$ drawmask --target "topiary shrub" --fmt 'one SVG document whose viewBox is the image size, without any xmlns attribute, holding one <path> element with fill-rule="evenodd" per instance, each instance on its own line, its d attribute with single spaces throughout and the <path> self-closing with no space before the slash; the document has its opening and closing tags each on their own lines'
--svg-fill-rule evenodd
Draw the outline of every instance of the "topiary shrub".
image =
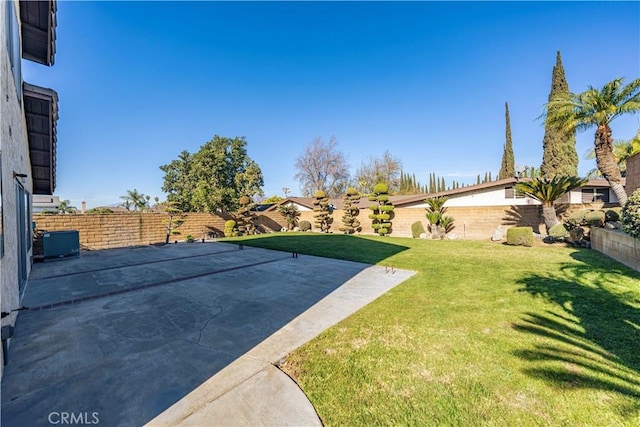
<svg viewBox="0 0 640 427">
<path fill-rule="evenodd" d="M 229 220 L 225 222 L 225 224 L 224 233 L 225 237 L 234 237 L 238 235 L 238 232 L 236 228 L 236 221 L 234 220 Z"/>
<path fill-rule="evenodd" d="M 565 227 L 563 224 L 556 224 L 549 229 L 548 234 L 554 241 L 563 241 L 567 238 L 569 237 L 569 232 Z"/>
<path fill-rule="evenodd" d="M 608 222 L 620 221 L 621 208 L 610 208 L 605 211 L 605 221 Z"/>
<path fill-rule="evenodd" d="M 377 203 L 369 206 L 369 209 L 374 212 L 368 216 L 372 219 L 372 229 L 381 236 L 384 236 L 391 233 L 391 229 L 392 223 L 390 219 L 392 218 L 394 207 L 388 197 L 388 189 L 386 184 L 381 183 L 374 186 L 373 194 L 369 196 L 369 200 Z"/>
<path fill-rule="evenodd" d="M 331 211 L 329 207 L 329 200 L 324 191 L 318 190 L 315 194 L 315 199 L 317 199 L 313 202 L 314 220 L 314 224 L 315 228 L 319 228 L 321 232 L 328 233 L 334 218 L 331 218 Z"/>
<path fill-rule="evenodd" d="M 355 188 L 349 187 L 343 196 L 343 213 L 342 220 L 343 226 L 338 229 L 346 234 L 352 234 L 361 230 L 359 219 L 357 217 L 359 213 L 358 205 L 360 201 L 360 194 Z"/>
<path fill-rule="evenodd" d="M 603 227 L 605 220 L 605 212 L 601 210 L 595 210 L 597 211 L 592 211 L 586 214 L 584 219 L 586 223 L 589 227 Z"/>
<path fill-rule="evenodd" d="M 564 223 L 566 228 L 569 230 L 585 225 L 586 225 L 585 218 L 586 215 L 592 211 L 587 209 L 582 209 L 572 214 L 566 219 Z"/>
<path fill-rule="evenodd" d="M 637 189 L 628 199 L 621 211 L 621 219 L 623 231 L 636 238 L 640 238 L 640 189 Z"/>
<path fill-rule="evenodd" d="M 421 221 L 416 221 L 411 225 L 411 229 L 413 238 L 419 238 L 421 234 L 425 233 L 426 231 Z"/>
<path fill-rule="evenodd" d="M 299 231 L 301 231 L 305 232 L 311 230 L 311 224 L 310 222 L 305 220 L 301 220 L 298 224 Z"/>
<path fill-rule="evenodd" d="M 529 247 L 533 246 L 533 231 L 532 227 L 512 227 L 507 230 L 507 244 L 512 245 L 520 245 Z"/>
</svg>

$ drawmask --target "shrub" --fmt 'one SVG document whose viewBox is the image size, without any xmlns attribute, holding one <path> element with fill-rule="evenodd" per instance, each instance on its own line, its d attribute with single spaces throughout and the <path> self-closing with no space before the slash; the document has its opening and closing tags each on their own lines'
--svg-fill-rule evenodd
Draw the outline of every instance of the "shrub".
<svg viewBox="0 0 640 427">
<path fill-rule="evenodd" d="M 311 224 L 309 221 L 303 220 L 301 221 L 299 221 L 298 228 L 299 226 L 299 231 L 301 231 L 305 232 L 311 230 Z"/>
<path fill-rule="evenodd" d="M 234 220 L 229 220 L 225 222 L 225 224 L 224 233 L 225 237 L 234 237 L 238 235 L 238 232 L 236 228 L 236 221 Z"/>
<path fill-rule="evenodd" d="M 612 209 L 607 209 L 605 212 L 605 221 L 608 222 L 619 221 L 620 219 L 621 208 L 610 208 Z"/>
<path fill-rule="evenodd" d="M 426 232 L 424 227 L 421 221 L 416 221 L 411 225 L 411 229 L 413 238 L 419 238 L 421 234 L 425 233 Z"/>
<path fill-rule="evenodd" d="M 193 236 L 191 235 L 187 235 L 185 238 L 185 242 L 189 243 L 193 243 L 195 240 Z"/>
<path fill-rule="evenodd" d="M 621 217 L 622 227 L 624 231 L 633 237 L 640 238 L 640 189 L 637 189 L 628 199 L 621 211 Z"/>
<path fill-rule="evenodd" d="M 565 239 L 569 237 L 569 232 L 565 227 L 563 224 L 556 224 L 549 229 L 548 233 L 550 237 L 557 241 L 562 241 Z"/>
<path fill-rule="evenodd" d="M 521 245 L 530 247 L 533 246 L 533 231 L 532 227 L 512 227 L 507 230 L 507 244 L 512 245 Z"/>
<path fill-rule="evenodd" d="M 586 225 L 585 218 L 586 215 L 592 211 L 587 209 L 583 209 L 575 212 L 568 217 L 565 221 L 565 227 L 569 230 L 579 227 L 583 225 Z"/>
<path fill-rule="evenodd" d="M 112 214 L 115 212 L 114 211 L 108 208 L 93 208 L 91 209 L 90 209 L 85 213 L 90 214 Z"/>
<path fill-rule="evenodd" d="M 595 210 L 597 211 L 592 211 L 586 214 L 584 219 L 586 223 L 590 227 L 603 227 L 605 220 L 605 212 L 601 210 Z"/>
</svg>

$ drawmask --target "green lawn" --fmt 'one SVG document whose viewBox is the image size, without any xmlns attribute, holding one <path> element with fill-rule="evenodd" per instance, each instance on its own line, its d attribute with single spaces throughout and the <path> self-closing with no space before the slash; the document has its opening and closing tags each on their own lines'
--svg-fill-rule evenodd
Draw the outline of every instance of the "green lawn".
<svg viewBox="0 0 640 427">
<path fill-rule="evenodd" d="M 486 425 L 509 426 L 533 425 L 592 426 L 640 425 L 640 274 L 590 250 L 542 244 L 532 248 L 506 246 L 498 243 L 471 241 L 439 241 L 298 233 L 278 233 L 266 236 L 239 238 L 244 244 L 413 269 L 419 273 L 291 354 L 282 367 L 294 378 L 309 397 L 325 425 Z"/>
</svg>

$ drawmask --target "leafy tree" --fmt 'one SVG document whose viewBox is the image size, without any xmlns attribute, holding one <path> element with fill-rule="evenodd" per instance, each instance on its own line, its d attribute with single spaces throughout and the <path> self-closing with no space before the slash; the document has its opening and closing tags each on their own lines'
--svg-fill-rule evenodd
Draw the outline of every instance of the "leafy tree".
<svg viewBox="0 0 640 427">
<path fill-rule="evenodd" d="M 357 217 L 359 213 L 358 205 L 360 200 L 360 194 L 355 188 L 351 187 L 346 190 L 346 191 L 343 197 L 343 213 L 342 220 L 343 226 L 338 229 L 346 234 L 352 234 L 360 230 L 360 222 Z"/>
<path fill-rule="evenodd" d="M 195 211 L 192 201 L 194 186 L 194 181 L 191 176 L 193 157 L 194 156 L 185 150 L 179 154 L 178 158 L 167 165 L 160 166 L 160 169 L 165 173 L 162 191 L 168 194 L 168 201 L 174 203 L 175 207 L 184 212 L 191 212 Z"/>
<path fill-rule="evenodd" d="M 590 86 L 585 92 L 578 94 L 571 94 L 570 98 L 555 97 L 546 105 L 546 119 L 566 131 L 587 129 L 592 126 L 596 127 L 594 142 L 595 148 L 596 163 L 604 178 L 609 182 L 621 205 L 627 201 L 627 195 L 621 181 L 622 177 L 613 152 L 613 144 L 612 131 L 610 125 L 614 119 L 624 114 L 634 113 L 640 111 L 640 77 L 627 85 L 623 85 L 623 79 L 619 78 L 605 84 L 600 90 Z"/>
<path fill-rule="evenodd" d="M 376 202 L 368 207 L 374 212 L 368 216 L 372 221 L 372 229 L 382 237 L 391 233 L 392 218 L 394 207 L 389 199 L 387 186 L 383 183 L 378 183 L 373 189 L 373 193 L 369 197 L 369 201 Z"/>
<path fill-rule="evenodd" d="M 365 184 L 363 190 L 366 193 L 371 193 L 376 183 L 385 183 L 389 189 L 389 193 L 396 193 L 400 191 L 400 183 L 402 163 L 399 158 L 394 157 L 387 149 L 381 158 L 369 157 L 368 161 L 363 161 L 356 173 L 356 180 Z"/>
<path fill-rule="evenodd" d="M 511 132 L 509 111 L 507 102 L 505 102 L 505 113 L 506 129 L 505 133 L 506 137 L 506 141 L 504 146 L 504 150 L 501 164 L 501 168 L 498 175 L 498 179 L 503 179 L 513 177 L 515 176 L 515 164 Z"/>
<path fill-rule="evenodd" d="M 555 225 L 559 223 L 555 207 L 555 201 L 561 197 L 566 193 L 585 184 L 587 180 L 576 177 L 560 176 L 555 176 L 551 178 L 535 178 L 530 181 L 521 181 L 516 186 L 516 190 L 521 192 L 534 199 L 542 203 L 542 212 L 547 232 Z"/>
<path fill-rule="evenodd" d="M 305 197 L 311 197 L 316 191 L 321 190 L 329 197 L 336 197 L 343 193 L 349 179 L 348 163 L 343 153 L 337 150 L 337 142 L 333 135 L 328 143 L 324 141 L 319 137 L 314 138 L 305 148 L 303 152 L 297 159 L 295 165 L 298 172 L 294 177 L 300 182 L 302 192 Z"/>
<path fill-rule="evenodd" d="M 264 199 L 259 203 L 261 204 L 274 204 L 279 202 L 284 199 L 283 198 L 277 195 L 275 195 Z"/>
<path fill-rule="evenodd" d="M 295 205 L 291 204 L 282 205 L 278 206 L 277 211 L 284 217 L 287 224 L 287 229 L 290 230 L 294 228 L 297 224 L 300 213 Z"/>
<path fill-rule="evenodd" d="M 578 158 L 576 150 L 576 142 L 575 129 L 563 129 L 563 126 L 552 122 L 548 117 L 545 123 L 545 133 L 543 139 L 543 159 L 540 169 L 541 176 L 550 178 L 554 176 L 578 176 Z M 554 100 L 560 100 L 569 101 L 571 97 L 565 76 L 565 72 L 562 63 L 560 51 L 558 51 L 556 61 L 552 73 L 552 84 L 548 99 L 550 103 Z M 553 112 L 547 116 L 554 116 Z M 552 110 L 556 106 L 550 106 Z"/>
<path fill-rule="evenodd" d="M 168 195 L 167 200 L 175 202 L 180 209 L 184 211 L 210 212 L 219 211 L 234 211 L 239 207 L 238 202 L 241 195 L 262 195 L 263 177 L 260 167 L 248 156 L 246 147 L 247 143 L 244 137 L 227 138 L 215 135 L 213 139 L 201 146 L 199 151 L 193 155 L 183 150 L 178 159 L 159 168 L 165 172 L 164 183 L 162 188 Z"/>
<path fill-rule="evenodd" d="M 314 220 L 314 224 L 316 228 L 320 228 L 321 232 L 328 233 L 330 226 L 332 222 L 331 213 L 329 207 L 329 200 L 326 195 L 324 191 L 320 190 L 315 193 L 315 201 L 313 202 Z"/>
</svg>

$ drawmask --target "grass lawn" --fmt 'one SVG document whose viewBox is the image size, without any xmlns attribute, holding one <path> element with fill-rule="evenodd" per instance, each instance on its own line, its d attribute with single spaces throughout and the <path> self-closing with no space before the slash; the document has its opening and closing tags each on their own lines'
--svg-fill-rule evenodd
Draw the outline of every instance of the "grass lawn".
<svg viewBox="0 0 640 427">
<path fill-rule="evenodd" d="M 295 379 L 308 396 L 326 425 L 487 425 L 510 426 L 535 425 L 640 426 L 640 274 L 593 251 L 554 245 L 542 245 L 530 248 L 475 241 L 439 241 L 300 233 L 277 233 L 273 235 L 228 239 L 249 245 L 386 265 L 415 270 L 419 273 L 291 354 L 282 367 Z"/>
</svg>

